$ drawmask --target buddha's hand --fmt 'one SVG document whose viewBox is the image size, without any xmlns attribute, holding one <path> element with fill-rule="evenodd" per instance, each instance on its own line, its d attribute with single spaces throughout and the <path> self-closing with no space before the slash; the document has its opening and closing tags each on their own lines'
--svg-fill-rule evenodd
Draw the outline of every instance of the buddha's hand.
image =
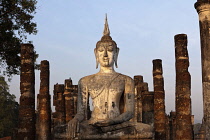
<svg viewBox="0 0 210 140">
<path fill-rule="evenodd" d="M 97 120 L 93 119 L 89 119 L 88 122 L 89 125 L 93 125 L 98 122 Z"/>
<path fill-rule="evenodd" d="M 67 127 L 66 134 L 67 132 L 67 138 L 75 138 L 76 137 L 76 133 L 78 132 L 79 127 L 79 123 L 78 119 L 74 118 L 72 120 L 68 122 Z"/>
<path fill-rule="evenodd" d="M 95 123 L 94 124 L 94 125 L 100 127 L 104 127 L 109 126 L 115 124 L 115 123 L 112 119 L 108 119 L 103 121 L 99 121 Z"/>
</svg>

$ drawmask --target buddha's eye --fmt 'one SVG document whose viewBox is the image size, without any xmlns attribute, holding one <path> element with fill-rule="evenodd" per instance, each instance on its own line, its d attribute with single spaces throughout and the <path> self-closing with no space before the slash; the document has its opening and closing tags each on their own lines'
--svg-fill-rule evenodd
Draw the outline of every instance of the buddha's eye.
<svg viewBox="0 0 210 140">
<path fill-rule="evenodd" d="M 100 52 L 104 51 L 104 47 L 100 46 L 98 49 L 99 53 Z"/>
<path fill-rule="evenodd" d="M 107 51 L 112 52 L 114 50 L 113 47 L 114 46 L 108 46 Z"/>
</svg>

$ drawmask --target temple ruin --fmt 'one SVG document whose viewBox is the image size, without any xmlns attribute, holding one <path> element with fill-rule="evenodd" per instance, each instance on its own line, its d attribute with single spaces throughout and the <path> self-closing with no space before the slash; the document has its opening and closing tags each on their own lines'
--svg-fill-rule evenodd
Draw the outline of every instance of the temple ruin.
<svg viewBox="0 0 210 140">
<path fill-rule="evenodd" d="M 124 140 L 128 139 L 149 140 L 210 140 L 210 70 L 210 45 L 209 41 L 210 35 L 210 0 L 199 0 L 194 4 L 199 16 L 201 43 L 203 98 L 204 111 L 203 121 L 199 133 L 194 136 L 193 125 L 193 118 L 191 106 L 191 76 L 188 70 L 189 66 L 189 58 L 187 48 L 187 34 L 178 34 L 174 36 L 175 48 L 175 63 L 176 69 L 175 102 L 176 106 L 175 111 L 171 111 L 169 115 L 165 113 L 165 96 L 163 75 L 164 63 L 161 59 L 153 59 L 153 70 L 151 74 L 153 77 L 154 89 L 149 90 L 148 85 L 143 79 L 143 75 L 136 75 L 132 78 L 114 71 L 108 71 L 104 67 L 108 67 L 113 68 L 114 63 L 117 68 L 117 57 L 119 50 L 115 41 L 111 38 L 107 19 L 106 17 L 104 31 L 101 40 L 97 42 L 95 51 L 97 66 L 103 67 L 103 72 L 100 68 L 99 73 L 85 77 L 80 80 L 78 85 L 73 85 L 72 78 L 64 79 L 64 83 L 55 83 L 53 93 L 49 93 L 50 73 L 49 62 L 45 60 L 41 62 L 40 77 L 40 90 L 37 96 L 37 110 L 35 110 L 35 97 L 34 86 L 35 82 L 34 73 L 34 53 L 32 44 L 21 44 L 21 63 L 20 88 L 21 94 L 20 98 L 18 140 L 62 140 L 66 139 L 70 140 L 77 139 L 111 139 Z M 91 98 L 95 108 L 90 109 L 90 98 Z M 106 57 L 114 56 L 108 59 L 113 59 L 111 64 Z M 51 101 L 56 111 L 51 110 Z M 101 54 L 106 58 L 100 58 Z"/>
</svg>

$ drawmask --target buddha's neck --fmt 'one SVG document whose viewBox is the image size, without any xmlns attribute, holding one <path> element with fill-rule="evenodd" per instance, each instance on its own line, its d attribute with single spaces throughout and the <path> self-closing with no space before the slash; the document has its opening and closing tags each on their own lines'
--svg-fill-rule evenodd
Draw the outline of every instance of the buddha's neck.
<svg viewBox="0 0 210 140">
<path fill-rule="evenodd" d="M 100 67 L 100 69 L 99 73 L 107 73 L 107 74 L 111 73 L 115 73 L 115 71 L 113 67 Z"/>
</svg>

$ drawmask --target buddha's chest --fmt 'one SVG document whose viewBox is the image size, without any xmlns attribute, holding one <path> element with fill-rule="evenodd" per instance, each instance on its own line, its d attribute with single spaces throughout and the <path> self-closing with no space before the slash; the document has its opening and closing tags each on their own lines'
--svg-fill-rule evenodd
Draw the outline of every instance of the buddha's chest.
<svg viewBox="0 0 210 140">
<path fill-rule="evenodd" d="M 114 101 L 117 102 L 121 96 L 124 91 L 125 87 L 125 81 L 122 79 L 118 79 L 110 80 L 112 79 L 107 79 L 103 78 L 105 79 L 99 79 L 92 81 L 88 84 L 88 91 L 92 100 L 97 100 L 97 98 L 103 99 L 106 102 Z"/>
<path fill-rule="evenodd" d="M 123 94 L 125 90 L 125 81 L 122 77 L 118 76 L 119 77 L 96 77 L 89 81 L 88 86 L 88 92 L 92 100 L 93 105 L 92 118 L 101 120 L 109 118 L 113 118 L 119 115 L 120 113 L 119 108 L 119 104 L 121 97 Z"/>
</svg>

